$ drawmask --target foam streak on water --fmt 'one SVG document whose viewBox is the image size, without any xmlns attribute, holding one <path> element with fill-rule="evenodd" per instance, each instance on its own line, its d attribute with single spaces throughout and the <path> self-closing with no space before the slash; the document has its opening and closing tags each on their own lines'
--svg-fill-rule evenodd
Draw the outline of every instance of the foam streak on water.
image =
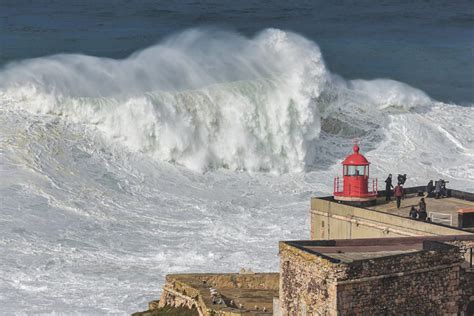
<svg viewBox="0 0 474 316">
<path fill-rule="evenodd" d="M 354 138 L 358 138 L 372 166 L 373 175 L 383 179 L 387 173 L 408 173 L 408 185 L 419 185 L 440 177 L 450 181 L 452 187 L 474 191 L 474 108 L 436 102 L 424 93 L 405 84 L 387 79 L 347 81 L 328 71 L 316 44 L 293 33 L 269 29 L 250 39 L 231 33 L 212 30 L 194 29 L 173 36 L 124 60 L 114 60 L 78 55 L 58 55 L 11 64 L 0 72 L 0 192 L 1 198 L 0 221 L 0 304 L 5 312 L 28 311 L 33 305 L 37 311 L 91 314 L 115 313 L 120 314 L 144 308 L 147 301 L 158 298 L 165 273 L 199 271 L 237 271 L 242 265 L 260 271 L 278 269 L 277 240 L 308 238 L 308 212 L 310 195 L 331 192 L 332 177 L 340 172 L 339 163 L 349 151 Z"/>
</svg>

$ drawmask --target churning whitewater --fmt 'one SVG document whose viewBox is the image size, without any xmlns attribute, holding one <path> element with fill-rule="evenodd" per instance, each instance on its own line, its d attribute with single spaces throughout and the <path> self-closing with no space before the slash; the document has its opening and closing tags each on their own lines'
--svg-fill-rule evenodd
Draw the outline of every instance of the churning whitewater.
<svg viewBox="0 0 474 316">
<path fill-rule="evenodd" d="M 252 38 L 213 29 L 192 29 L 172 36 L 123 60 L 117 60 L 80 55 L 57 55 L 11 63 L 0 70 L 0 163 L 1 169 L 0 254 L 0 305 L 5 312 L 27 312 L 32 305 L 37 312 L 97 314 L 133 312 L 144 308 L 147 301 L 158 298 L 166 273 L 197 271 L 236 271 L 243 266 L 259 271 L 278 270 L 277 240 L 307 238 L 310 195 L 331 193 L 332 178 L 340 172 L 339 163 L 350 150 L 353 140 L 358 138 L 363 152 L 372 163 L 372 175 L 381 179 L 388 173 L 408 173 L 408 185 L 423 185 L 430 179 L 445 178 L 451 187 L 474 191 L 474 108 L 437 102 L 421 91 L 402 83 L 387 79 L 363 80 L 345 80 L 327 69 L 317 44 L 297 34 L 269 28 Z"/>
</svg>

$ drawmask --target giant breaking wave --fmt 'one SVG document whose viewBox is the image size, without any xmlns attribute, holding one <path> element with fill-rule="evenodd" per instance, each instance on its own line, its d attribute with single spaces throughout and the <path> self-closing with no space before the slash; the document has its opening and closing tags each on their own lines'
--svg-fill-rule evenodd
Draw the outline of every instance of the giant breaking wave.
<svg viewBox="0 0 474 316">
<path fill-rule="evenodd" d="M 266 30 L 251 39 L 232 33 L 208 29 L 194 29 L 183 32 L 123 60 L 116 60 L 79 55 L 58 55 L 28 60 L 11 64 L 0 73 L 0 100 L 35 113 L 59 115 L 71 121 L 88 124 L 100 130 L 107 139 L 125 146 L 130 150 L 145 153 L 164 161 L 172 162 L 199 171 L 223 167 L 235 170 L 286 172 L 298 172 L 322 163 L 327 157 L 319 157 L 321 150 L 321 131 L 328 137 L 341 136 L 345 139 L 362 138 L 374 146 L 381 138 L 379 127 L 387 123 L 384 115 L 394 110 L 407 111 L 415 107 L 429 106 L 432 102 L 426 94 L 402 83 L 389 80 L 346 81 L 330 73 L 325 65 L 318 45 L 296 34 L 273 29 Z M 333 140 L 322 147 L 335 147 L 348 144 Z"/>
</svg>

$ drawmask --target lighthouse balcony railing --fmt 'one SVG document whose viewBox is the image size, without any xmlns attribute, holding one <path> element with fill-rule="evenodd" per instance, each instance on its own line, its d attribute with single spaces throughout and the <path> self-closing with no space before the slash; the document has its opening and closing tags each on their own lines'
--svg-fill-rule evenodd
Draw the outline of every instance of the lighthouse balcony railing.
<svg viewBox="0 0 474 316">
<path fill-rule="evenodd" d="M 345 192 L 344 188 L 343 179 L 338 178 L 340 177 L 335 177 L 334 180 L 334 195 L 346 195 L 344 194 L 352 195 L 353 193 L 349 185 L 347 192 Z M 365 196 L 377 196 L 378 192 L 378 179 L 376 178 L 374 179 L 369 179 L 368 184 L 368 192 L 364 194 L 361 195 Z M 356 190 L 359 191 L 360 193 L 360 190 Z M 357 194 L 360 195 L 362 194 Z"/>
</svg>

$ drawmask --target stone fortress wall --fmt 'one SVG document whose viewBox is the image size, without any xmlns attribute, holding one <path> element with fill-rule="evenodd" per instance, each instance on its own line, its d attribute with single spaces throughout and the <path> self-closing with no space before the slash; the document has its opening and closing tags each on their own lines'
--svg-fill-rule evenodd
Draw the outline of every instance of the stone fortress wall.
<svg viewBox="0 0 474 316">
<path fill-rule="evenodd" d="M 394 255 L 388 253 L 382 257 L 361 259 L 345 262 L 325 254 L 312 251 L 305 246 L 329 246 L 324 241 L 280 242 L 280 254 L 281 258 L 280 271 L 280 311 L 281 315 L 363 315 L 404 315 L 408 314 L 439 315 L 466 315 L 469 302 L 474 301 L 473 271 L 463 266 L 465 262 L 463 250 L 474 247 L 474 236 L 457 236 L 455 242 L 445 237 L 439 241 L 420 238 L 394 238 L 391 242 L 386 239 L 373 240 L 335 241 L 335 247 L 343 246 L 356 248 L 359 255 L 374 245 L 392 247 L 398 243 L 404 248 L 413 246 L 417 243 L 422 243 L 422 249 L 418 251 L 409 251 Z"/>
</svg>

